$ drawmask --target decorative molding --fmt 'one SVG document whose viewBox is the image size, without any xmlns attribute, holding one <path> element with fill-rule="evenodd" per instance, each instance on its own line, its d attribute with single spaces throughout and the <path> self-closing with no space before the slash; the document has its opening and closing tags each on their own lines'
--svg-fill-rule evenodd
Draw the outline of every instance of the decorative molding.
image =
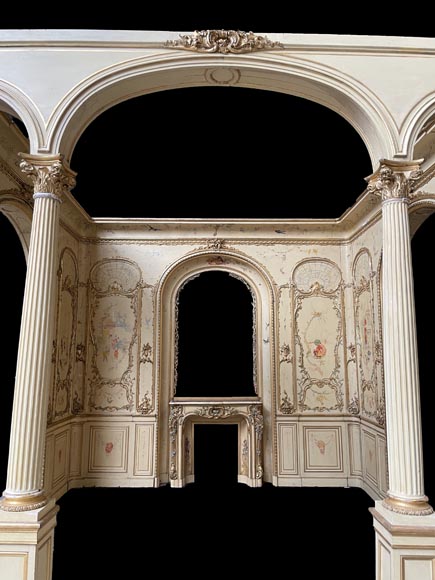
<svg viewBox="0 0 435 580">
<path fill-rule="evenodd" d="M 345 355 L 340 355 L 343 345 L 343 286 L 341 272 L 337 265 L 332 261 L 322 258 L 310 259 L 298 263 L 293 271 L 294 336 L 297 351 L 297 370 L 295 367 L 295 378 L 299 393 L 299 407 L 301 411 L 313 411 L 318 413 L 338 411 L 343 411 L 343 375 L 341 371 L 342 359 Z M 333 344 L 325 346 L 326 336 L 310 336 L 315 328 L 318 334 L 318 329 L 328 312 L 321 309 L 326 307 L 326 303 L 319 309 L 316 299 L 313 305 L 310 317 L 303 326 L 301 316 L 307 308 L 305 302 L 316 298 L 331 301 L 330 309 L 335 313 L 337 329 Z M 333 366 L 325 377 L 324 365 L 332 353 L 333 357 Z M 311 402 L 307 402 L 310 395 Z"/>
<path fill-rule="evenodd" d="M 290 346 L 285 343 L 281 346 L 280 351 L 280 363 L 292 363 L 293 361 L 293 355 L 292 357 Z"/>
<path fill-rule="evenodd" d="M 150 398 L 148 393 L 145 393 L 140 404 L 137 405 L 137 411 L 143 415 L 147 415 L 151 413 L 153 410 L 153 406 Z"/>
<path fill-rule="evenodd" d="M 206 247 L 208 250 L 219 251 L 225 248 L 225 240 L 216 238 L 213 238 L 206 241 Z"/>
<path fill-rule="evenodd" d="M 116 412 L 133 410 L 133 388 L 137 377 L 134 369 L 138 354 L 137 343 L 140 309 L 141 270 L 135 262 L 123 258 L 103 259 L 93 266 L 90 274 L 89 323 L 89 331 L 91 354 L 89 383 L 89 403 L 91 411 Z M 114 336 L 103 336 L 98 326 L 103 324 L 111 328 L 110 332 Z M 107 363 L 112 365 L 108 374 Z M 103 316 L 99 321 L 97 315 Z"/>
<path fill-rule="evenodd" d="M 260 479 L 263 477 L 262 454 L 262 443 L 263 435 L 264 421 L 261 404 L 254 404 L 249 406 L 248 411 L 248 422 L 254 430 L 255 434 L 256 460 L 256 466 L 255 475 L 256 479 Z"/>
<path fill-rule="evenodd" d="M 178 479 L 177 462 L 177 435 L 179 424 L 183 421 L 184 417 L 184 411 L 182 405 L 170 405 L 169 422 L 170 451 L 169 477 L 172 481 Z"/>
<path fill-rule="evenodd" d="M 252 53 L 257 51 L 279 49 L 284 48 L 283 44 L 278 42 L 274 42 L 265 36 L 256 35 L 252 32 L 245 32 L 238 30 L 196 30 L 192 34 L 180 35 L 179 39 L 175 40 L 170 40 L 165 43 L 165 47 L 188 50 L 198 52 L 209 53 L 232 54 Z"/>
<path fill-rule="evenodd" d="M 294 405 L 290 399 L 287 392 L 285 390 L 284 392 L 284 396 L 283 396 L 281 401 L 280 410 L 282 414 L 289 415 L 294 414 L 296 410 Z"/>
<path fill-rule="evenodd" d="M 195 415 L 205 418 L 209 419 L 218 420 L 225 419 L 239 413 L 238 411 L 232 407 L 225 405 L 218 405 L 204 406 L 195 410 Z"/>
<path fill-rule="evenodd" d="M 358 395 L 355 394 L 352 398 L 349 403 L 348 408 L 349 413 L 356 416 L 359 415 L 360 411 L 360 404 Z"/>
<path fill-rule="evenodd" d="M 144 364 L 148 363 L 153 364 L 152 355 L 152 346 L 151 346 L 148 341 L 147 343 L 143 345 L 140 359 L 140 363 Z"/>
<path fill-rule="evenodd" d="M 20 153 L 21 160 L 20 165 L 21 171 L 33 181 L 35 194 L 51 194 L 55 199 L 60 200 L 63 194 L 71 190 L 75 185 L 75 179 L 76 173 L 66 166 L 61 155 L 46 156 L 38 155 L 29 155 Z"/>
<path fill-rule="evenodd" d="M 386 422 L 385 401 L 384 397 L 382 395 L 379 401 L 378 406 L 376 413 L 376 420 L 378 424 L 382 427 L 384 427 Z"/>
</svg>

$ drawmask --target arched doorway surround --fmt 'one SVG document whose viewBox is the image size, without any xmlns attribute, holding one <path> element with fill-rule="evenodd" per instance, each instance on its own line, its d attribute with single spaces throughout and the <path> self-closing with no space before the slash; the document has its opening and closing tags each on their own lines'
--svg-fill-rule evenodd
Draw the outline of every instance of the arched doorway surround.
<svg viewBox="0 0 435 580">
<path fill-rule="evenodd" d="M 257 397 L 242 401 L 236 400 L 238 411 L 230 414 L 241 421 L 244 416 L 245 425 L 249 424 L 249 416 L 261 404 L 264 423 L 264 432 L 261 437 L 261 443 L 264 460 L 261 470 L 261 477 L 270 482 L 276 470 L 276 455 L 273 423 L 274 415 L 274 398 L 276 376 L 275 343 L 275 294 L 273 282 L 267 272 L 250 258 L 230 250 L 213 251 L 208 249 L 194 253 L 177 261 L 167 269 L 162 278 L 156 295 L 157 317 L 157 330 L 156 359 L 160 363 L 156 368 L 157 401 L 159 418 L 157 435 L 156 468 L 161 483 L 169 481 L 170 475 L 170 455 L 175 449 L 170 450 L 170 427 L 170 403 L 177 408 L 176 412 L 180 413 L 179 405 L 188 404 L 187 414 L 194 415 L 203 420 L 231 420 L 224 407 L 232 401 L 224 400 L 202 401 L 205 414 L 209 413 L 208 409 L 214 406 L 222 411 L 210 411 L 211 415 L 199 415 L 193 407 L 198 408 L 198 401 L 174 401 L 175 393 L 174 389 L 176 350 L 176 318 L 177 298 L 180 289 L 187 280 L 203 272 L 214 270 L 222 270 L 239 277 L 249 286 L 256 300 L 256 332 L 257 340 L 255 361 L 257 380 Z"/>
</svg>

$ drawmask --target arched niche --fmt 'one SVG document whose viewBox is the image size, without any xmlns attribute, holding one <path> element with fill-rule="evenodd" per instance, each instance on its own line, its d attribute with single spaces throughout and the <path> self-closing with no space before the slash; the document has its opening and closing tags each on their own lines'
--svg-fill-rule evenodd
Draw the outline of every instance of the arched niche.
<svg viewBox="0 0 435 580">
<path fill-rule="evenodd" d="M 276 378 L 275 343 L 275 293 L 273 284 L 268 273 L 250 258 L 230 250 L 220 250 L 216 251 L 200 250 L 176 262 L 167 269 L 162 278 L 156 294 L 157 319 L 158 323 L 157 330 L 156 359 L 160 363 L 156 368 L 157 399 L 159 422 L 157 438 L 158 449 L 156 455 L 158 463 L 155 470 L 159 475 L 160 482 L 167 482 L 169 478 L 169 407 L 174 398 L 176 347 L 176 316 L 177 298 L 180 287 L 191 277 L 207 271 L 223 271 L 228 272 L 242 279 L 251 289 L 256 301 L 256 326 L 257 346 L 255 359 L 257 378 L 257 395 L 262 404 L 262 411 L 264 419 L 264 432 L 262 444 L 264 456 L 264 481 L 272 481 L 276 455 L 273 430 L 274 398 Z"/>
</svg>

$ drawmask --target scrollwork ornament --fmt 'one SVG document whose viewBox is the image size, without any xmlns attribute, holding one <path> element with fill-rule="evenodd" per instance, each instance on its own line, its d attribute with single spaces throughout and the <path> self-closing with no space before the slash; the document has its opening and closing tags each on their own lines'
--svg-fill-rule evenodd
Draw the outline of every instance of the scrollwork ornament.
<svg viewBox="0 0 435 580">
<path fill-rule="evenodd" d="M 282 414 L 289 415 L 294 414 L 296 410 L 294 405 L 292 401 L 290 399 L 288 394 L 285 390 L 284 395 L 281 400 L 280 410 Z"/>
<path fill-rule="evenodd" d="M 45 196 L 61 200 L 63 194 L 71 190 L 75 185 L 75 173 L 66 166 L 63 161 L 63 157 L 59 155 L 55 156 L 36 156 L 24 154 L 19 154 L 22 159 L 20 163 L 21 171 L 25 174 L 32 180 L 34 187 L 34 197 L 40 197 Z"/>
<path fill-rule="evenodd" d="M 137 411 L 143 415 L 146 415 L 150 413 L 153 409 L 152 403 L 148 393 L 145 393 L 145 394 L 140 403 L 137 407 Z"/>
<path fill-rule="evenodd" d="M 291 352 L 290 346 L 287 344 L 283 344 L 280 349 L 280 363 L 291 363 L 293 362 L 293 358 Z"/>
<path fill-rule="evenodd" d="M 376 420 L 378 424 L 382 427 L 384 427 L 386 419 L 385 418 L 385 401 L 383 397 L 379 400 L 379 404 L 376 413 Z"/>
<path fill-rule="evenodd" d="M 211 240 L 207 240 L 207 249 L 211 250 L 218 251 L 222 250 L 225 245 L 225 240 L 221 239 L 209 239 Z"/>
<path fill-rule="evenodd" d="M 357 395 L 354 395 L 352 399 L 350 401 L 348 407 L 348 412 L 352 415 L 359 415 L 360 411 L 360 406 L 359 399 Z"/>
<path fill-rule="evenodd" d="M 174 48 L 206 53 L 236 54 L 256 52 L 257 51 L 278 49 L 283 47 L 282 43 L 272 41 L 265 36 L 256 35 L 252 32 L 246 32 L 238 30 L 196 30 L 192 34 L 182 35 L 176 40 L 167 41 L 164 45 L 168 48 Z"/>
<path fill-rule="evenodd" d="M 174 405 L 170 407 L 169 422 L 169 429 L 171 442 L 173 443 L 176 441 L 176 437 L 178 426 L 180 420 L 183 416 L 183 407 L 180 405 Z"/>
<path fill-rule="evenodd" d="M 223 405 L 214 405 L 210 406 L 206 406 L 196 410 L 195 414 L 201 417 L 216 420 L 221 419 L 225 419 L 232 416 L 232 415 L 237 414 L 237 410 L 229 406 Z"/>
<path fill-rule="evenodd" d="M 141 354 L 140 361 L 143 364 L 149 363 L 151 364 L 153 363 L 152 356 L 152 347 L 149 343 L 149 342 L 144 345 L 143 345 Z"/>
</svg>

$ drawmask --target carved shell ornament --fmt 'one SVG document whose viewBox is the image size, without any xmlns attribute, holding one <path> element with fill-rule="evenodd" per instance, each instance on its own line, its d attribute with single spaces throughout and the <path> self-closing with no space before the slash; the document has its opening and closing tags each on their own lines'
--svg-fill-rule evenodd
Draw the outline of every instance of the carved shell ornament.
<svg viewBox="0 0 435 580">
<path fill-rule="evenodd" d="M 236 54 L 247 53 L 264 50 L 283 48 L 281 43 L 272 41 L 265 36 L 256 35 L 252 32 L 245 32 L 238 30 L 196 30 L 192 34 L 180 35 L 179 39 L 165 42 L 165 46 L 169 48 L 174 48 L 207 53 Z"/>
</svg>

